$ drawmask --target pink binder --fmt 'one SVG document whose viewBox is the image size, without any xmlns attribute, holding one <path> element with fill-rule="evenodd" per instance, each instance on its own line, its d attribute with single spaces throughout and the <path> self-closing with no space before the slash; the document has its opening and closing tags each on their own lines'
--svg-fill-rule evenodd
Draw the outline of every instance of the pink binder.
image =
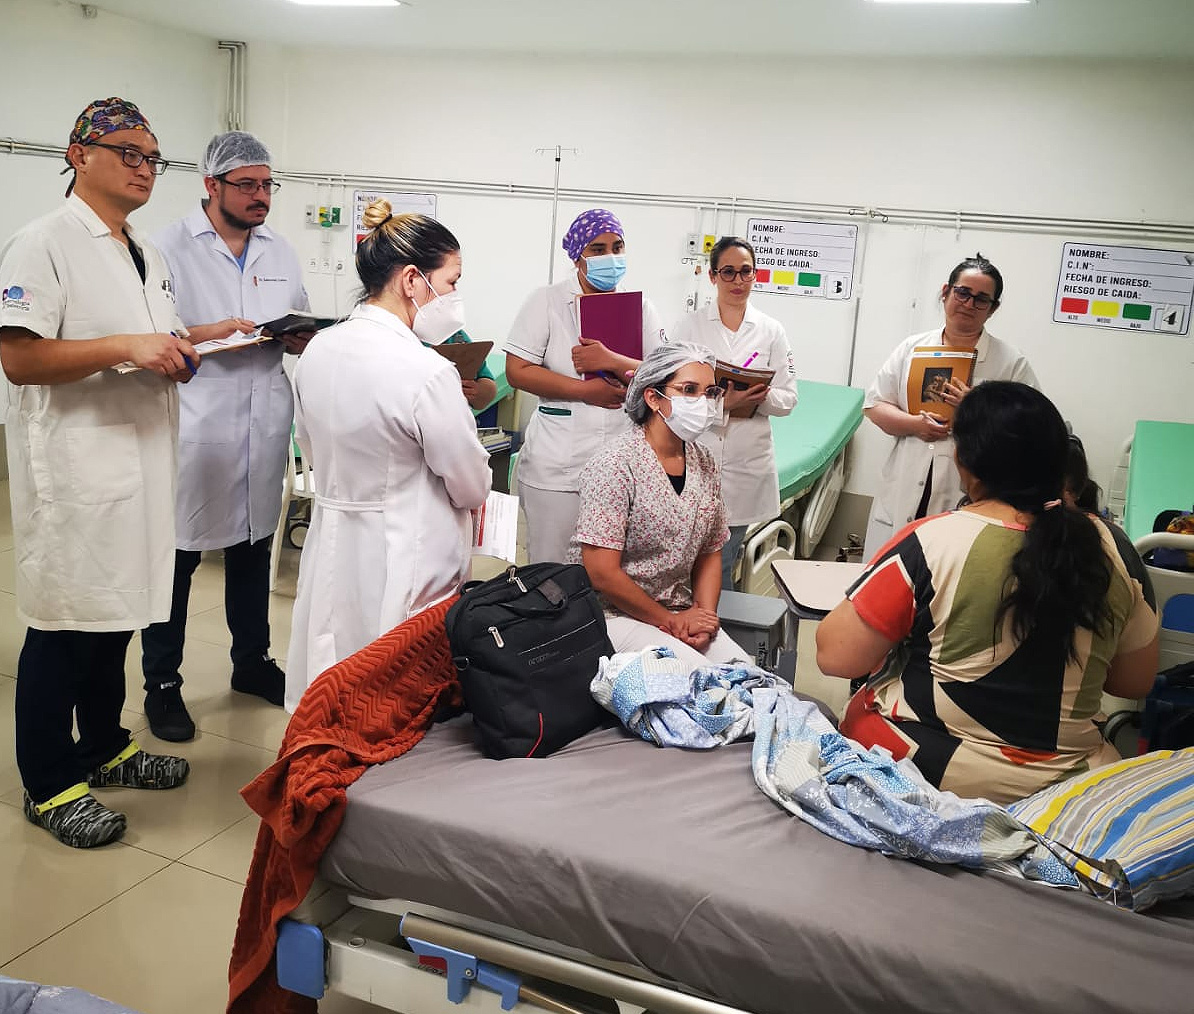
<svg viewBox="0 0 1194 1014">
<path fill-rule="evenodd" d="M 585 338 L 599 340 L 611 351 L 641 361 L 643 354 L 643 324 L 642 303 L 643 297 L 641 292 L 606 292 L 578 296 L 580 335 Z M 591 374 L 586 374 L 584 379 L 590 379 Z"/>
</svg>

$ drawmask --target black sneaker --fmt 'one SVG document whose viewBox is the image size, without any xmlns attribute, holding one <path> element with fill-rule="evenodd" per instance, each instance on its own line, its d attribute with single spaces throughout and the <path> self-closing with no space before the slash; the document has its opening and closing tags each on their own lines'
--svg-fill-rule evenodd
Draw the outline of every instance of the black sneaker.
<svg viewBox="0 0 1194 1014">
<path fill-rule="evenodd" d="M 196 730 L 194 723 L 181 696 L 180 683 L 172 682 L 146 693 L 145 702 L 145 711 L 153 735 L 159 739 L 171 742 L 185 742 L 194 738 Z"/>
<path fill-rule="evenodd" d="M 267 656 L 262 656 L 261 660 L 235 667 L 231 679 L 232 689 L 238 692 L 258 696 L 276 706 L 283 706 L 285 691 L 285 673 L 277 664 L 275 660 Z"/>
<path fill-rule="evenodd" d="M 113 811 L 104 806 L 81 784 L 61 795 L 75 797 L 54 805 L 54 799 L 43 805 L 36 804 L 26 792 L 24 796 L 24 814 L 30 822 L 47 830 L 62 843 L 74 848 L 95 848 L 119 839 L 126 830 L 127 820 L 124 814 Z"/>
<path fill-rule="evenodd" d="M 91 787 L 124 787 L 140 789 L 170 789 L 182 785 L 189 775 L 189 762 L 181 757 L 146 753 L 133 740 L 127 748 L 106 764 L 100 766 L 89 774 L 88 782 Z"/>
</svg>

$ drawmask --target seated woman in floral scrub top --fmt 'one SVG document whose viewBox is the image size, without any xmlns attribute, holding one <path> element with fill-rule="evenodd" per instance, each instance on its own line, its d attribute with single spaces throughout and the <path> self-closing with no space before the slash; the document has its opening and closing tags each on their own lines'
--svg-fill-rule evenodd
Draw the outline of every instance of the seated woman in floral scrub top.
<svg viewBox="0 0 1194 1014">
<path fill-rule="evenodd" d="M 747 654 L 720 629 L 717 611 L 721 582 L 721 549 L 729 535 L 717 466 L 710 452 L 695 439 L 721 416 L 721 389 L 714 384 L 713 354 L 690 343 L 667 343 L 650 352 L 630 382 L 624 406 L 634 425 L 597 453 L 584 468 L 580 483 L 581 504 L 576 531 L 569 548 L 569 561 L 583 563 L 605 607 L 609 637 L 618 653 L 662 644 L 693 667 L 747 658 Z"/>
</svg>

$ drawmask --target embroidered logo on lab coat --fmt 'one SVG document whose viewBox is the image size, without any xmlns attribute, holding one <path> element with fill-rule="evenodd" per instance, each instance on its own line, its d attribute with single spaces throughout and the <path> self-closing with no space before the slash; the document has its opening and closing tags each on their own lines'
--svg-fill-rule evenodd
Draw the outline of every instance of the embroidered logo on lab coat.
<svg viewBox="0 0 1194 1014">
<path fill-rule="evenodd" d="M 3 291 L 0 301 L 4 309 L 13 309 L 27 312 L 31 310 L 31 295 L 18 285 L 13 285 Z"/>
</svg>

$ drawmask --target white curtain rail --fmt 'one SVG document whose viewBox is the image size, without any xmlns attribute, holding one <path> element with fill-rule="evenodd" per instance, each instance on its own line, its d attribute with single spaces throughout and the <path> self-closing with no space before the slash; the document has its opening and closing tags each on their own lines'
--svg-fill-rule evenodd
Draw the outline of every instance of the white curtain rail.
<svg viewBox="0 0 1194 1014">
<path fill-rule="evenodd" d="M 594 202 L 703 210 L 713 209 L 765 217 L 793 216 L 804 219 L 934 226 L 944 228 L 1066 234 L 1077 237 L 1088 235 L 1194 241 L 1194 223 L 1069 218 L 936 209 L 876 208 L 859 205 L 834 205 L 745 198 L 560 188 L 559 200 L 577 203 Z M 551 201 L 554 196 L 553 186 L 392 177 L 382 175 L 277 171 L 274 175 L 279 179 L 319 186 L 335 186 L 402 191 L 425 191 L 473 196 L 511 197 Z M 64 147 L 0 137 L 0 154 L 63 158 Z M 196 163 L 171 160 L 171 169 L 198 172 Z"/>
</svg>

